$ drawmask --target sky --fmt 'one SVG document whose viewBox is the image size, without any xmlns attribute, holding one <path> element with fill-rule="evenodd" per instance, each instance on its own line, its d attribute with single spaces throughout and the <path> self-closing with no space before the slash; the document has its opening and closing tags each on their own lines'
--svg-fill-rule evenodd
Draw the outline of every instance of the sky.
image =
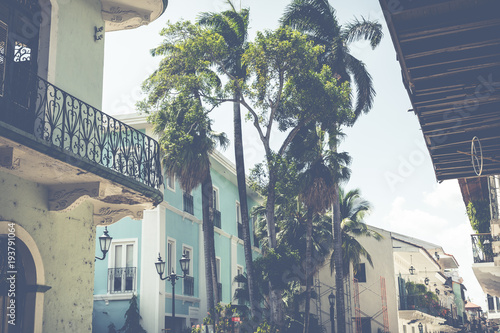
<svg viewBox="0 0 500 333">
<path fill-rule="evenodd" d="M 367 42 L 360 42 L 350 45 L 351 54 L 364 62 L 373 79 L 374 86 L 377 93 L 372 110 L 368 114 L 362 115 L 353 127 L 345 129 L 346 137 L 339 150 L 348 151 L 353 160 L 351 166 L 352 176 L 345 189 L 359 188 L 364 198 L 372 203 L 373 210 L 365 220 L 367 224 L 427 241 L 442 246 L 445 252 L 454 255 L 460 266 L 459 270 L 471 301 L 486 308 L 485 297 L 471 269 L 473 263 L 470 236 L 473 232 L 469 223 L 457 180 L 450 180 L 437 183 L 416 115 L 409 111 L 412 107 L 402 81 L 401 71 L 391 39 L 378 0 L 330 0 L 331 5 L 336 9 L 339 22 L 344 25 L 355 17 L 379 21 L 384 26 L 384 38 L 379 46 L 373 51 Z M 132 30 L 107 33 L 105 39 L 105 50 L 103 111 L 112 115 L 135 112 L 135 101 L 142 99 L 140 85 L 156 67 L 160 59 L 151 57 L 149 50 L 160 44 L 162 39 L 159 32 L 168 21 L 174 22 L 183 19 L 194 21 L 200 12 L 218 12 L 228 9 L 225 0 L 169 0 L 168 8 L 160 18 L 148 25 Z M 250 8 L 250 40 L 260 30 L 278 28 L 278 21 L 290 0 L 233 0 L 237 7 Z M 245 161 L 247 169 L 263 159 L 263 150 L 254 128 L 249 122 L 243 126 L 244 137 Z M 233 137 L 232 127 L 231 106 L 214 111 L 214 130 L 225 131 L 229 138 Z M 231 145 L 223 154 L 234 162 L 234 151 Z"/>
</svg>

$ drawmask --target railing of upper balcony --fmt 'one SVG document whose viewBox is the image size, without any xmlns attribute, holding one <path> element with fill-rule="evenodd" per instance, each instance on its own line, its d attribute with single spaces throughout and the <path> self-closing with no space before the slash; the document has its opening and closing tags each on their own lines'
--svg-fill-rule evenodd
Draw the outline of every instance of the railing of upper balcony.
<svg viewBox="0 0 500 333">
<path fill-rule="evenodd" d="M 472 249 L 473 253 L 474 263 L 478 263 L 493 262 L 494 258 L 492 244 L 492 238 L 491 234 L 487 233 L 481 233 L 479 234 L 472 234 L 471 237 Z"/>
<path fill-rule="evenodd" d="M 124 267 L 120 268 L 108 268 L 108 293 L 129 293 L 135 291 L 136 279 L 136 267 Z"/>
<path fill-rule="evenodd" d="M 1 97 L 0 120 L 33 135 L 57 148 L 74 154 L 79 157 L 98 164 L 134 179 L 148 186 L 158 189 L 162 183 L 162 173 L 160 161 L 159 146 L 154 139 L 93 107 L 43 79 L 31 73 L 31 78 L 25 82 L 29 85 L 23 94 L 22 103 L 19 102 L 20 94 Z"/>
<path fill-rule="evenodd" d="M 499 205 L 500 207 L 500 176 L 497 175 L 488 177 L 489 192 L 490 200 L 490 206 L 491 218 L 495 220 L 499 220 L 500 218 Z"/>
</svg>

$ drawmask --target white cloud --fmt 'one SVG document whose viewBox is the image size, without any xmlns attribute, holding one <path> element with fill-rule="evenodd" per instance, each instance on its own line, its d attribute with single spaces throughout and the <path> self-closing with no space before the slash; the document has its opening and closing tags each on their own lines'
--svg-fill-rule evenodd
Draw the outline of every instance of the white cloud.
<svg viewBox="0 0 500 333">
<path fill-rule="evenodd" d="M 397 197 L 393 202 L 389 213 L 383 220 L 385 225 L 387 225 L 389 230 L 394 231 L 409 236 L 435 243 L 438 241 L 437 235 L 441 232 L 446 229 L 449 223 L 446 219 L 431 214 L 425 211 L 418 209 L 409 209 L 405 207 L 406 201 L 403 197 Z"/>
<path fill-rule="evenodd" d="M 428 193 L 424 191 L 424 196 L 423 201 L 428 205 L 435 208 L 437 207 L 446 208 L 457 208 L 459 209 L 464 207 L 458 183 L 458 181 L 454 180 L 448 180 L 440 184 L 436 184 L 432 192 Z"/>
</svg>

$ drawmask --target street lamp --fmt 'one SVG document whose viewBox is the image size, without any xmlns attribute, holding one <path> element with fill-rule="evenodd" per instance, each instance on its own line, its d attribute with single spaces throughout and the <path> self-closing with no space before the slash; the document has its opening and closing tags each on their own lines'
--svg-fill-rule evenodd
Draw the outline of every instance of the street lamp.
<svg viewBox="0 0 500 333">
<path fill-rule="evenodd" d="M 328 298 L 330 306 L 330 314 L 331 328 L 331 332 L 334 333 L 335 333 L 334 313 L 335 300 L 335 296 L 332 291 Z"/>
<path fill-rule="evenodd" d="M 423 324 L 420 322 L 418 325 L 419 332 L 422 333 L 423 333 Z"/>
<path fill-rule="evenodd" d="M 181 259 L 179 260 L 183 274 L 183 276 L 179 276 L 175 273 L 173 269 L 170 275 L 163 276 L 165 269 L 165 263 L 162 259 L 160 253 L 159 254 L 158 260 L 155 264 L 156 270 L 159 275 L 161 280 L 167 280 L 171 282 L 172 286 L 172 320 L 173 332 L 175 332 L 175 282 L 181 278 L 185 278 L 189 271 L 189 266 L 190 260 L 184 252 Z"/>
<path fill-rule="evenodd" d="M 104 260 L 108 251 L 109 251 L 111 244 L 113 238 L 108 234 L 107 226 L 105 226 L 105 229 L 102 236 L 99 237 L 99 240 L 100 248 L 103 254 L 102 258 L 97 257 L 96 255 L 95 260 L 96 262 L 96 259 L 100 260 Z"/>
<path fill-rule="evenodd" d="M 410 275 L 414 275 L 416 270 L 412 264 L 412 255 L 410 255 L 411 263 L 411 265 L 409 269 Z"/>
</svg>

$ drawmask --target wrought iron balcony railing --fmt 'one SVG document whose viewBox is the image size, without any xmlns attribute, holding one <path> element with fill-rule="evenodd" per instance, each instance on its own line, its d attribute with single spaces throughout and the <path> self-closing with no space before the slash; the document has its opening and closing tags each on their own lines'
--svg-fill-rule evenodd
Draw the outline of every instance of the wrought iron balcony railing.
<svg viewBox="0 0 500 333">
<path fill-rule="evenodd" d="M 20 93 L 0 96 L 0 120 L 21 130 L 28 133 L 60 150 L 69 152 L 83 159 L 96 163 L 156 189 L 162 184 L 162 173 L 160 161 L 159 146 L 155 140 L 141 132 L 106 114 L 41 78 L 31 73 L 26 82 L 27 87 Z"/>
<path fill-rule="evenodd" d="M 108 293 L 129 293 L 135 291 L 136 279 L 136 267 L 125 267 L 121 268 L 108 268 Z"/>
<path fill-rule="evenodd" d="M 183 285 L 184 289 L 184 295 L 193 296 L 194 294 L 194 277 L 189 276 L 185 276 L 184 279 Z"/>
<path fill-rule="evenodd" d="M 183 208 L 184 212 L 186 212 L 192 215 L 194 214 L 194 209 L 193 196 L 189 194 L 185 193 L 183 193 Z"/>
<path fill-rule="evenodd" d="M 487 233 L 483 233 L 479 234 L 472 234 L 471 237 L 472 249 L 473 253 L 474 263 L 479 263 L 492 262 L 494 261 L 494 257 L 492 243 L 492 238 L 491 234 Z"/>
<path fill-rule="evenodd" d="M 217 210 L 214 210 L 214 226 L 218 228 L 221 228 L 221 212 Z"/>
</svg>

